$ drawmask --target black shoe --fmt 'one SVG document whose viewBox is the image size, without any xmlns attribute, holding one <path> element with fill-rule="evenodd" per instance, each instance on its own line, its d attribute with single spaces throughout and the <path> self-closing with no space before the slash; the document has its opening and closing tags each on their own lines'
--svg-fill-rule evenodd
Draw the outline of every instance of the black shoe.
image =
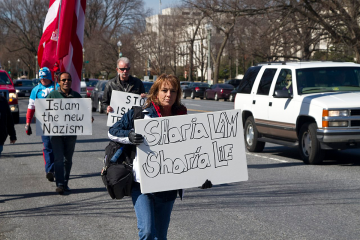
<svg viewBox="0 0 360 240">
<path fill-rule="evenodd" d="M 56 192 L 60 194 L 61 195 L 63 195 L 65 190 L 64 191 L 64 187 L 61 185 L 56 188 Z"/>
<path fill-rule="evenodd" d="M 54 182 L 54 173 L 53 172 L 49 172 L 46 174 L 46 178 L 49 180 L 47 181 Z"/>
<path fill-rule="evenodd" d="M 71 189 L 67 186 L 65 186 L 64 189 L 65 192 L 71 192 Z"/>
</svg>

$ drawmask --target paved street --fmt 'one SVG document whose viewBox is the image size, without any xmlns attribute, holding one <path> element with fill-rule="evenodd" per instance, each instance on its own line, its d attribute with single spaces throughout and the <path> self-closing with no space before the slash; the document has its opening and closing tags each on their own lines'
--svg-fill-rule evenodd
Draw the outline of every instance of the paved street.
<svg viewBox="0 0 360 240">
<path fill-rule="evenodd" d="M 218 186 L 205 190 L 195 188 L 186 190 L 183 202 L 179 198 L 175 203 L 168 234 L 169 239 L 189 240 L 230 239 L 360 239 L 360 186 L 360 150 L 352 150 L 328 153 L 324 164 L 319 166 L 304 165 L 296 148 L 290 148 L 268 143 L 263 153 L 247 153 L 249 181 Z M 9 140 L 5 143 L 3 155 L 0 159 L 0 239 L 137 239 L 136 217 L 130 199 L 112 200 L 106 191 L 100 177 L 104 149 L 108 142 L 105 114 L 94 113 L 93 136 L 78 136 L 69 186 L 72 190 L 71 194 L 60 196 L 55 191 L 55 183 L 48 182 L 45 177 L 41 139 L 35 135 L 27 136 L 24 129 L 27 99 L 20 99 L 20 124 L 16 125 L 17 136 L 18 140 L 15 145 L 9 145 Z M 184 99 L 184 102 L 192 114 L 210 111 L 233 109 L 233 102 Z"/>
</svg>

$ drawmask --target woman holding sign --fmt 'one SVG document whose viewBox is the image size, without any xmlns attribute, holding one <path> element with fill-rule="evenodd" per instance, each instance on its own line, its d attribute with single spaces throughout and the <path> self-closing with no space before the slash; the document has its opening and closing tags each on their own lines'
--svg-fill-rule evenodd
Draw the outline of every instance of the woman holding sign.
<svg viewBox="0 0 360 240">
<path fill-rule="evenodd" d="M 178 190 L 169 191 L 146 194 L 142 194 L 140 190 L 139 175 L 139 171 L 137 161 L 137 157 L 135 157 L 133 164 L 134 181 L 131 194 L 134 207 L 137 218 L 137 223 L 139 231 L 139 239 L 167 239 L 167 234 L 171 213 L 177 194 Z M 144 118 L 153 118 L 187 114 L 187 109 L 181 102 L 181 93 L 180 82 L 175 76 L 171 75 L 161 74 L 151 88 L 144 108 Z M 108 134 L 110 139 L 124 144 L 141 144 L 144 140 L 143 136 L 134 132 L 133 117 L 134 119 L 134 111 L 131 109 L 115 124 L 110 128 Z M 209 180 L 201 187 L 206 188 L 213 186 Z M 182 197 L 182 190 L 179 190 L 180 197 Z"/>
</svg>

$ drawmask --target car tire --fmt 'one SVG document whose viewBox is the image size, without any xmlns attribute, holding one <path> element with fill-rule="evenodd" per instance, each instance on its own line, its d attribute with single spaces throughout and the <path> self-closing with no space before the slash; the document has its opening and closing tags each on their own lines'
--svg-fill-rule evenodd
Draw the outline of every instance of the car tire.
<svg viewBox="0 0 360 240">
<path fill-rule="evenodd" d="M 246 121 L 245 123 L 244 134 L 245 145 L 248 151 L 251 152 L 262 152 L 265 146 L 265 142 L 258 141 L 259 135 L 259 134 L 256 128 L 254 120 L 252 116 L 249 116 Z"/>
<path fill-rule="evenodd" d="M 99 99 L 98 103 L 98 107 L 99 113 L 103 113 L 104 112 L 101 107 L 101 102 Z"/>
<path fill-rule="evenodd" d="M 207 91 L 205 94 L 205 99 L 208 100 L 209 99 L 208 96 Z"/>
<path fill-rule="evenodd" d="M 304 163 L 313 165 L 320 164 L 323 162 L 324 155 L 324 151 L 321 148 L 320 143 L 317 139 L 316 133 L 317 129 L 317 126 L 315 122 L 307 122 L 301 126 L 299 134 L 299 146 L 300 154 Z"/>
<path fill-rule="evenodd" d="M 92 112 L 96 112 L 96 108 L 92 107 Z"/>
<path fill-rule="evenodd" d="M 216 101 L 219 101 L 218 94 L 216 93 L 214 97 L 215 102 Z"/>
<path fill-rule="evenodd" d="M 15 113 L 12 113 L 12 116 L 14 124 L 18 124 L 19 122 L 19 112 Z"/>
<path fill-rule="evenodd" d="M 230 95 L 229 100 L 230 102 L 234 102 L 234 96 L 232 95 Z"/>
<path fill-rule="evenodd" d="M 184 91 L 182 94 L 182 98 L 185 99 L 186 99 L 186 95 Z"/>
<path fill-rule="evenodd" d="M 195 92 L 191 92 L 191 97 L 190 95 L 191 99 L 194 99 L 195 98 L 194 93 Z"/>
</svg>

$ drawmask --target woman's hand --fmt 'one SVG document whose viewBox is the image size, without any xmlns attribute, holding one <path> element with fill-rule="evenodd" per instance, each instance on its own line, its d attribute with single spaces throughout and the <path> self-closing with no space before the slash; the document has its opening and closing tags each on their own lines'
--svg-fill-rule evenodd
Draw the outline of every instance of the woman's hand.
<svg viewBox="0 0 360 240">
<path fill-rule="evenodd" d="M 129 135 L 128 136 L 129 139 L 132 143 L 137 145 L 143 143 L 144 139 L 142 135 L 140 134 L 135 133 L 134 131 L 130 131 Z"/>
</svg>

